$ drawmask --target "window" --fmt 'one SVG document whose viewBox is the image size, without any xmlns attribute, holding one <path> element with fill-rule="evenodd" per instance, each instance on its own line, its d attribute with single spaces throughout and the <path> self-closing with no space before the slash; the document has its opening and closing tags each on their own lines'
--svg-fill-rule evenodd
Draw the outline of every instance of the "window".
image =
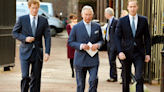
<svg viewBox="0 0 164 92">
<path fill-rule="evenodd" d="M 40 8 L 44 10 L 44 11 L 48 13 L 48 6 L 46 5 L 40 5 Z"/>
</svg>

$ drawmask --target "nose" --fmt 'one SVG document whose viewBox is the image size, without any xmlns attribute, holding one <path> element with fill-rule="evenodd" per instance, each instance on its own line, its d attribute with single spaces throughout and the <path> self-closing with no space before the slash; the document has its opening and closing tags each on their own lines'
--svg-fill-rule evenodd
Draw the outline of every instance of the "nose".
<svg viewBox="0 0 164 92">
<path fill-rule="evenodd" d="M 89 17 L 89 15 L 87 15 L 87 20 Z"/>
</svg>

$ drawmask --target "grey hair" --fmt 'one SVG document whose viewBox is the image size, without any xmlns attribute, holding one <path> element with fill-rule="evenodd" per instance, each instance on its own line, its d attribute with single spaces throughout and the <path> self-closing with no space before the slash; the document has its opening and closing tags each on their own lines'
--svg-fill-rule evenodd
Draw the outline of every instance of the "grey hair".
<svg viewBox="0 0 164 92">
<path fill-rule="evenodd" d="M 93 10 L 91 6 L 85 5 L 82 9 L 81 13 L 85 12 L 83 11 L 86 10 L 90 9 L 92 13 L 93 14 L 94 14 Z"/>
<path fill-rule="evenodd" d="M 111 8 L 109 7 L 105 9 L 105 12 L 113 16 L 114 16 L 114 10 Z"/>
</svg>

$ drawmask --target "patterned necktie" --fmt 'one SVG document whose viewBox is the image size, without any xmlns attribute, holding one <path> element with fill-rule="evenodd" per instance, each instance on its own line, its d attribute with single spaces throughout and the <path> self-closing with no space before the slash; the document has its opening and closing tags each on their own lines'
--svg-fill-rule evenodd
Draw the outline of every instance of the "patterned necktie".
<svg viewBox="0 0 164 92">
<path fill-rule="evenodd" d="M 109 36 L 109 32 L 110 24 L 110 20 L 109 20 L 107 28 L 106 39 L 108 43 L 110 38 Z"/>
<path fill-rule="evenodd" d="M 135 29 L 134 17 L 132 17 L 132 27 L 133 37 L 135 37 L 136 30 Z"/>
<path fill-rule="evenodd" d="M 90 29 L 89 24 L 86 24 L 87 34 L 88 32 L 89 38 L 91 33 Z"/>
<path fill-rule="evenodd" d="M 36 32 L 35 23 L 35 17 L 33 17 L 32 28 L 32 32 L 34 37 L 35 35 L 35 30 Z"/>
</svg>

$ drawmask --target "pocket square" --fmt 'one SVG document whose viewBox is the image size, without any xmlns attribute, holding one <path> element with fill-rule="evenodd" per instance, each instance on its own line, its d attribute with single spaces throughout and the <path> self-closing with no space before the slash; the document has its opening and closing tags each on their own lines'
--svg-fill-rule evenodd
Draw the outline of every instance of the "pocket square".
<svg viewBox="0 0 164 92">
<path fill-rule="evenodd" d="M 93 33 L 95 34 L 99 33 L 99 30 L 97 30 Z"/>
</svg>

